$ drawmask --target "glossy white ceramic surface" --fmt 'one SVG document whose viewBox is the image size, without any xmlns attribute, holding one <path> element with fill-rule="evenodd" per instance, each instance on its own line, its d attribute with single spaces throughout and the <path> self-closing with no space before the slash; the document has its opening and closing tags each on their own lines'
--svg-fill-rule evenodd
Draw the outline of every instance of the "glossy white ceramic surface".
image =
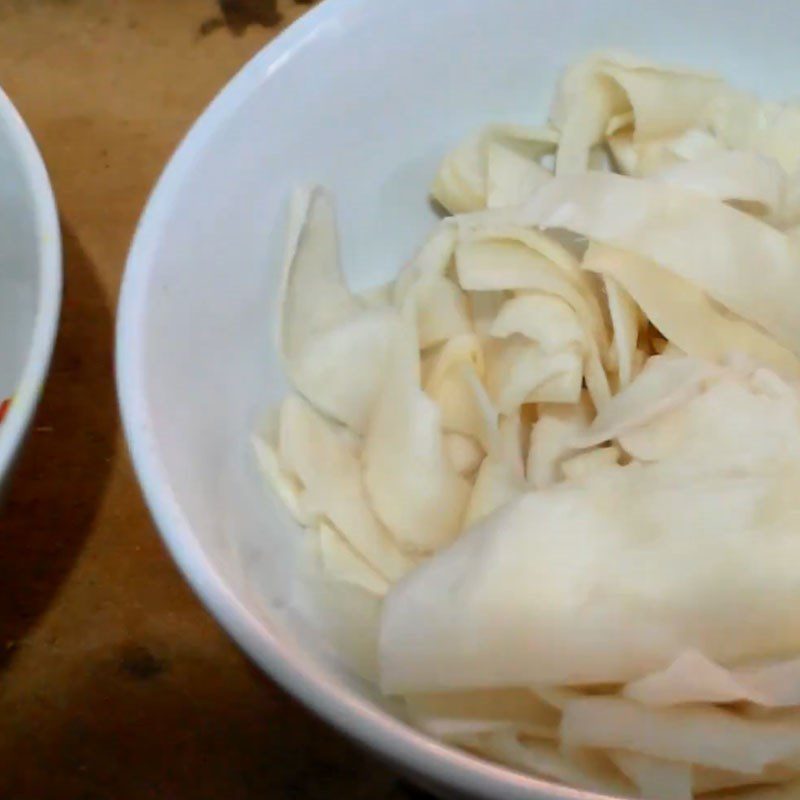
<svg viewBox="0 0 800 800">
<path fill-rule="evenodd" d="M 23 440 L 37 403 L 49 364 L 56 333 L 61 299 L 61 245 L 57 211 L 47 172 L 31 135 L 8 97 L 0 90 L 0 400 L 13 396 L 11 407 L 0 427 L 0 493 Z"/>
</svg>

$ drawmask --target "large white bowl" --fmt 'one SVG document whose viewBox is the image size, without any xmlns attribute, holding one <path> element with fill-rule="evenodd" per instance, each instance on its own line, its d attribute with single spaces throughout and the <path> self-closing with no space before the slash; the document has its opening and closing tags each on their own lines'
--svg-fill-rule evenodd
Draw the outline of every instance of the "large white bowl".
<svg viewBox="0 0 800 800">
<path fill-rule="evenodd" d="M 314 629 L 286 610 L 288 586 L 296 555 L 297 528 L 263 485 L 250 451 L 250 435 L 267 406 L 280 398 L 286 387 L 272 344 L 276 281 L 288 193 L 297 184 L 318 181 L 332 188 L 338 196 L 346 265 L 355 284 L 375 283 L 391 276 L 415 247 L 433 220 L 425 191 L 441 153 L 464 134 L 490 120 L 542 121 L 559 70 L 569 61 L 597 47 L 621 46 L 658 59 L 675 60 L 718 70 L 745 88 L 776 96 L 800 89 L 800 3 L 739 0 L 474 0 L 326 0 L 254 58 L 212 104 L 178 150 L 149 202 L 129 257 L 120 309 L 117 346 L 119 390 L 128 440 L 146 498 L 165 541 L 191 584 L 226 629 L 265 671 L 330 722 L 434 789 L 487 798 L 578 797 L 584 794 L 526 777 L 439 745 L 403 724 L 382 707 L 370 688 L 342 669 Z"/>
<path fill-rule="evenodd" d="M 13 395 L 11 407 L 0 427 L 0 493 L 22 443 L 36 406 L 49 365 L 58 324 L 61 295 L 61 246 L 57 211 L 47 172 L 31 135 L 8 97 L 0 90 L 0 401 Z"/>
</svg>

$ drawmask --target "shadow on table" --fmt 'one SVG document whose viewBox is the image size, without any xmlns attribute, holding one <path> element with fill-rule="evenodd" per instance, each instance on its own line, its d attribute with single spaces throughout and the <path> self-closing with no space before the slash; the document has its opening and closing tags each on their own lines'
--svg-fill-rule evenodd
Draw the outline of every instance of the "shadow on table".
<svg viewBox="0 0 800 800">
<path fill-rule="evenodd" d="M 48 381 L 25 448 L 0 513 L 0 671 L 13 655 L 15 644 L 45 610 L 74 563 L 89 532 L 108 479 L 116 443 L 118 424 L 113 373 L 113 314 L 96 276 L 96 270 L 69 225 L 62 220 L 65 280 L 60 329 Z"/>
<path fill-rule="evenodd" d="M 396 779 L 390 772 L 311 715 L 265 679 L 244 679 L 239 660 L 229 668 L 217 660 L 197 658 L 193 663 L 184 655 L 145 673 L 120 669 L 119 659 L 110 653 L 104 661 L 90 661 L 84 676 L 58 699 L 58 708 L 44 708 L 37 714 L 25 714 L 24 724 L 5 737 L 0 734 L 0 797 L 70 800 L 142 800 L 149 798 L 184 800 L 262 800 L 269 797 L 290 800 L 426 800 L 430 796 Z"/>
</svg>

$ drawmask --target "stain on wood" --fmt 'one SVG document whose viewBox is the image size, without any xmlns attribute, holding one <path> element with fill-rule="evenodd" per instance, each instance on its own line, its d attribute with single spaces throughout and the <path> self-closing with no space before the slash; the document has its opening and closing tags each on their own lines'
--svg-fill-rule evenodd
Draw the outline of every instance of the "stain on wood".
<svg viewBox="0 0 800 800">
<path fill-rule="evenodd" d="M 168 666 L 166 659 L 158 656 L 145 646 L 138 644 L 127 644 L 121 650 L 119 660 L 120 670 L 127 676 L 140 681 L 147 681 L 156 678 L 166 671 Z"/>
<path fill-rule="evenodd" d="M 226 29 L 236 36 L 240 36 L 252 26 L 258 26 L 266 28 L 272 28 L 281 22 L 282 16 L 278 10 L 276 0 L 218 0 L 219 15 L 204 21 L 201 25 L 199 30 L 200 36 L 206 36 L 220 29 Z"/>
</svg>

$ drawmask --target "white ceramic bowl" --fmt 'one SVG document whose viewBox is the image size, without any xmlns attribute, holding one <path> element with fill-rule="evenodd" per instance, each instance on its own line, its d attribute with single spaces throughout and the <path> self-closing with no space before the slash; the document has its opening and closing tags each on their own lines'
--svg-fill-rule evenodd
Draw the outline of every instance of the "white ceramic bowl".
<svg viewBox="0 0 800 800">
<path fill-rule="evenodd" d="M 286 388 L 272 344 L 277 269 L 289 192 L 296 184 L 318 181 L 332 188 L 338 197 L 345 261 L 354 284 L 374 283 L 392 276 L 433 221 L 425 190 L 443 151 L 466 133 L 491 120 L 542 121 L 560 68 L 597 47 L 620 46 L 660 60 L 675 60 L 718 70 L 745 88 L 779 96 L 800 89 L 800 5 L 796 1 L 712 0 L 474 0 L 326 0 L 257 56 L 218 97 L 189 134 L 162 177 L 142 219 L 127 265 L 118 325 L 118 381 L 127 436 L 146 499 L 170 550 L 199 595 L 228 631 L 264 670 L 319 714 L 435 790 L 485 798 L 577 797 L 587 795 L 520 775 L 442 746 L 405 726 L 381 706 L 371 689 L 343 670 L 315 632 L 285 609 L 298 534 L 287 514 L 264 487 L 250 451 L 250 435 L 268 405 L 278 400 Z"/>
<path fill-rule="evenodd" d="M 61 297 L 61 250 L 59 224 L 55 201 L 46 170 L 31 134 L 7 96 L 0 90 L 0 401 L 13 395 L 13 401 L 0 429 L 0 493 L 21 445 L 38 401 L 50 361 L 57 328 Z"/>
</svg>

